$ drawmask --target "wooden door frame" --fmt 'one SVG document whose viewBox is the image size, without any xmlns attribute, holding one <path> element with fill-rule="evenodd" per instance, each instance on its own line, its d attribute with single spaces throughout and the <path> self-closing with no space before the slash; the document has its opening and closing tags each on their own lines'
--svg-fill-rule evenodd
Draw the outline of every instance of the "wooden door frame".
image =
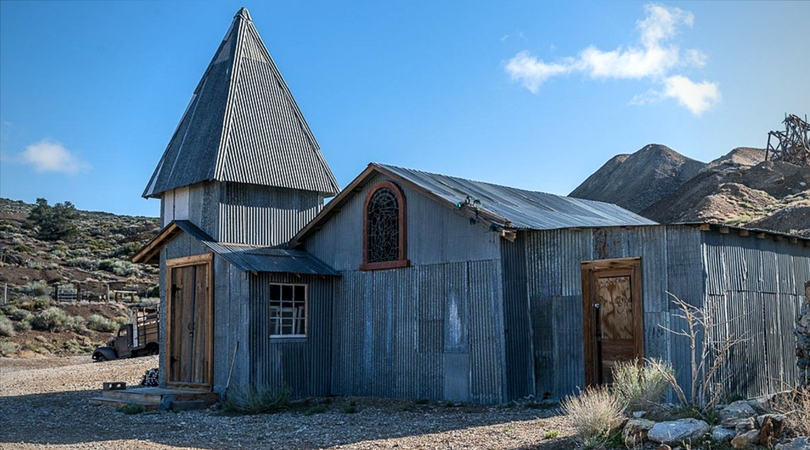
<svg viewBox="0 0 810 450">
<path fill-rule="evenodd" d="M 581 263 L 583 322 L 585 377 L 586 387 L 596 384 L 596 353 L 593 306 L 597 294 L 594 288 L 595 275 L 625 275 L 629 273 L 632 285 L 633 309 L 633 328 L 635 352 L 639 359 L 644 357 L 644 319 L 641 261 L 641 257 L 626 258 L 585 261 Z"/>
<path fill-rule="evenodd" d="M 166 260 L 165 286 L 166 296 L 166 320 L 164 362 L 166 373 L 166 385 L 172 387 L 195 389 L 210 391 L 213 385 L 213 292 L 213 252 L 204 254 L 170 259 Z M 206 348 L 207 357 L 209 362 L 208 373 L 208 384 L 191 383 L 172 382 L 170 369 L 172 326 L 172 308 L 169 302 L 173 301 L 172 284 L 172 270 L 197 265 L 207 265 L 208 281 L 208 300 L 205 315 L 207 321 Z"/>
</svg>

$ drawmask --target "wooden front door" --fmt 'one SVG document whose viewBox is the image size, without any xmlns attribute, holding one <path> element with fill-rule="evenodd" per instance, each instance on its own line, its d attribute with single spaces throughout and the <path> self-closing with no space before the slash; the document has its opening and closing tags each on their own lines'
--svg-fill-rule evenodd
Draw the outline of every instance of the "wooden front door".
<svg viewBox="0 0 810 450">
<path fill-rule="evenodd" d="M 612 383 L 612 370 L 615 364 L 621 361 L 630 361 L 644 358 L 643 311 L 640 258 L 585 261 L 581 264 L 583 292 L 583 328 L 585 348 L 585 372 L 587 385 Z"/>
<path fill-rule="evenodd" d="M 166 356 L 167 384 L 173 386 L 206 389 L 211 387 L 212 365 L 212 285 L 211 254 L 167 260 L 167 307 Z"/>
</svg>

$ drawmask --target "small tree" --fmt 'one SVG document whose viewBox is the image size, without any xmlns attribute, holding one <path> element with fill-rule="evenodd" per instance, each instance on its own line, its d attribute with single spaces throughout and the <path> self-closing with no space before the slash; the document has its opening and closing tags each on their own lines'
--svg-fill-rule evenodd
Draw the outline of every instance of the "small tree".
<svg viewBox="0 0 810 450">
<path fill-rule="evenodd" d="M 697 307 L 689 304 L 672 294 L 668 293 L 672 298 L 672 303 L 680 310 L 680 314 L 673 315 L 685 321 L 686 328 L 676 331 L 660 326 L 671 333 L 685 337 L 689 340 L 690 350 L 690 375 L 691 389 L 689 399 L 678 383 L 674 373 L 659 362 L 651 360 L 647 361 L 668 380 L 683 407 L 694 407 L 701 411 L 713 410 L 723 393 L 723 385 L 726 379 L 714 380 L 720 369 L 727 359 L 730 349 L 746 339 L 733 336 L 728 336 L 718 340 L 713 339 L 719 328 L 726 323 L 718 323 L 712 315 L 704 308 Z"/>
<path fill-rule="evenodd" d="M 75 222 L 78 218 L 78 213 L 71 202 L 58 203 L 51 207 L 45 198 L 38 198 L 34 207 L 28 217 L 28 225 L 37 229 L 37 238 L 41 240 L 64 240 L 73 237 L 77 231 L 77 227 Z"/>
</svg>

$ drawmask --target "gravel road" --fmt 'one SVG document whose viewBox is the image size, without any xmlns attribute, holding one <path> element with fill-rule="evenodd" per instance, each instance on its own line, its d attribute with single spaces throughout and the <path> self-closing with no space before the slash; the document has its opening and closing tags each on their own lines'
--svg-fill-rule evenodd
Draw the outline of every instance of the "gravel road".
<svg viewBox="0 0 810 450">
<path fill-rule="evenodd" d="M 110 407 L 91 405 L 89 399 L 98 395 L 103 381 L 125 381 L 129 384 L 137 384 L 145 370 L 157 366 L 157 356 L 92 364 L 89 357 L 22 359 L 0 358 L 0 449 L 284 449 L 297 450 L 323 448 L 336 449 L 527 449 L 560 450 L 576 447 L 571 428 L 553 410 L 535 409 L 518 406 L 505 407 L 450 406 L 434 402 L 423 404 L 408 400 L 333 397 L 325 412 L 309 415 L 300 407 L 280 413 L 230 417 L 214 409 L 176 413 L 170 412 L 152 412 L 128 415 Z M 349 414 L 343 410 L 351 401 L 357 404 L 357 413 Z"/>
</svg>

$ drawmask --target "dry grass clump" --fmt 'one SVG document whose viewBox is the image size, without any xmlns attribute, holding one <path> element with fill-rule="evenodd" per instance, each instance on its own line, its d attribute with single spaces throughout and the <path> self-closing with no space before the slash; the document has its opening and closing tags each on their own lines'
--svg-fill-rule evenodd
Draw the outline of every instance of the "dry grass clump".
<svg viewBox="0 0 810 450">
<path fill-rule="evenodd" d="M 4 315 L 0 315 L 0 336 L 9 337 L 13 337 L 15 334 L 13 323 Z"/>
<path fill-rule="evenodd" d="M 771 402 L 771 409 L 776 413 L 785 415 L 785 428 L 791 431 L 798 436 L 810 436 L 810 388 L 794 388 L 793 390 L 776 395 Z"/>
<path fill-rule="evenodd" d="M 669 386 L 669 380 L 674 373 L 670 365 L 661 361 L 641 362 L 636 360 L 617 363 L 613 370 L 613 393 L 619 399 L 631 410 L 638 410 L 656 404 L 662 400 Z"/>
<path fill-rule="evenodd" d="M 616 397 L 605 387 L 599 386 L 597 387 L 590 387 L 576 396 L 568 396 L 561 403 L 562 410 L 568 417 L 573 427 L 584 443 L 592 445 L 598 442 L 605 442 L 609 438 L 611 431 L 622 423 L 624 406 L 621 400 Z"/>
<path fill-rule="evenodd" d="M 290 391 L 288 387 L 257 387 L 252 384 L 243 388 L 231 390 L 227 394 L 225 402 L 223 404 L 223 409 L 226 413 L 237 414 L 252 414 L 276 412 L 287 408 L 289 403 Z"/>
<path fill-rule="evenodd" d="M 120 324 L 114 320 L 108 319 L 102 316 L 97 314 L 93 314 L 87 318 L 86 323 L 87 328 L 97 331 L 102 332 L 112 332 L 118 330 Z"/>
</svg>

